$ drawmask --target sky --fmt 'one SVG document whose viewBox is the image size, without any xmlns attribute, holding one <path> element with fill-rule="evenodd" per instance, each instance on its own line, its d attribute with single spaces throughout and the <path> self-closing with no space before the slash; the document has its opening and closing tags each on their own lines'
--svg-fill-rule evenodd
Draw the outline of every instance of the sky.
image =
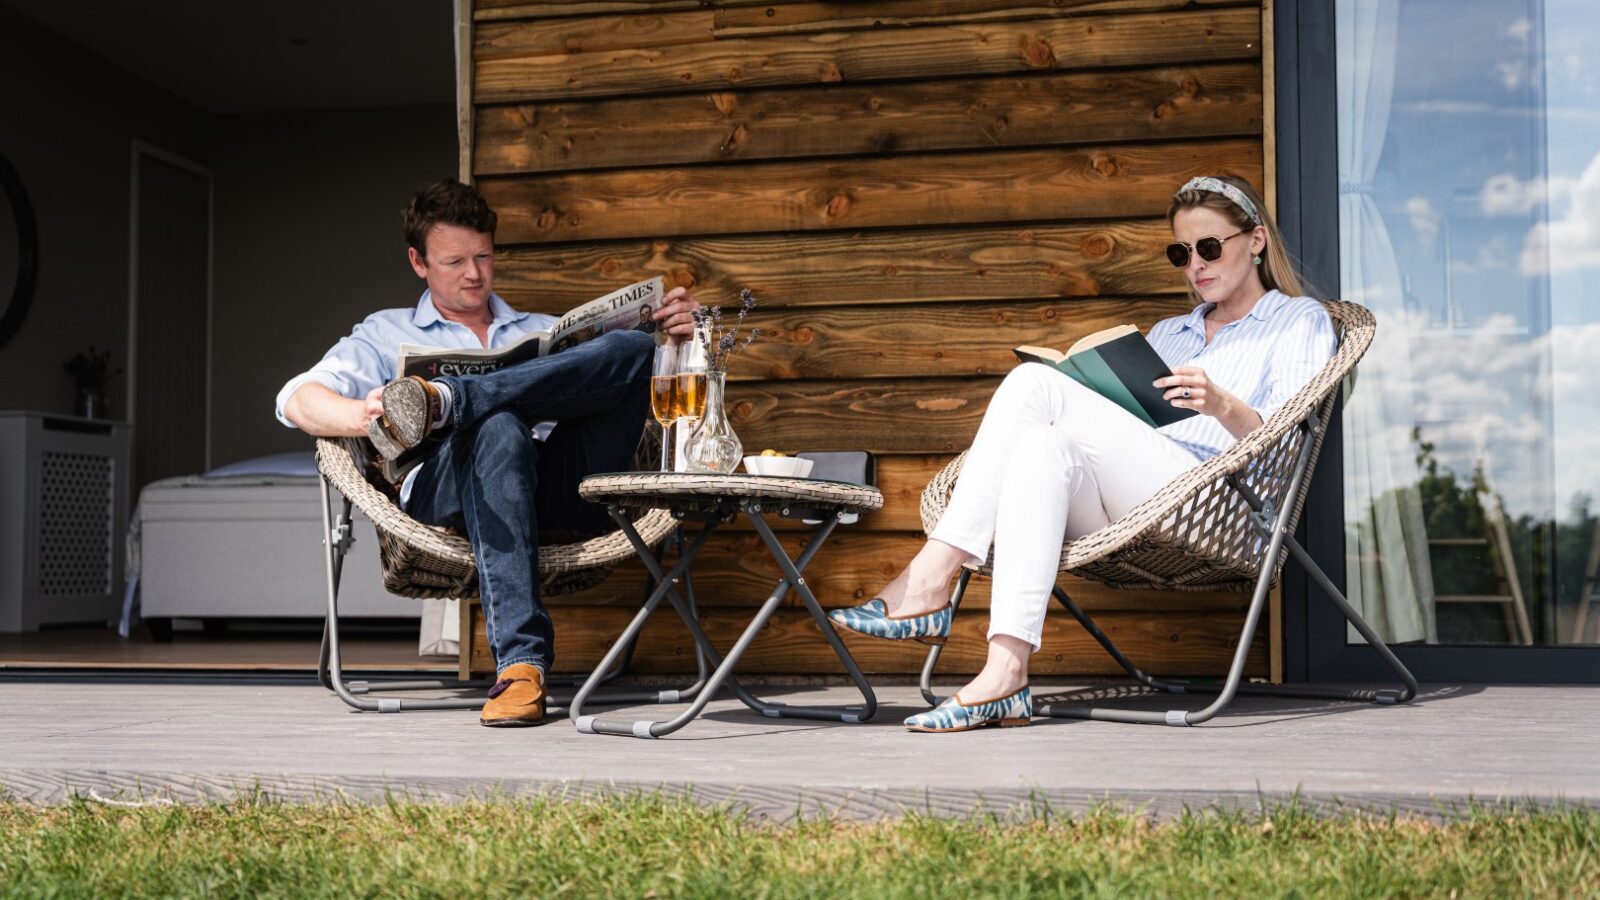
<svg viewBox="0 0 1600 900">
<path fill-rule="evenodd" d="M 1600 203 L 1600 52 L 1600 4 L 1592 0 L 1377 0 L 1399 3 L 1394 92 L 1384 147 L 1370 191 L 1386 222 L 1400 273 L 1404 309 L 1379 327 L 1403 331 L 1413 372 L 1409 388 L 1415 420 L 1446 466 L 1464 475 L 1484 462 L 1511 515 L 1564 518 L 1575 494 L 1600 498 L 1600 391 L 1594 387 L 1594 360 L 1600 360 Z M 1353 94 L 1350 60 L 1361 56 L 1341 47 L 1341 104 Z M 1340 15 L 1348 15 L 1360 0 L 1340 0 Z M 1362 299 L 1346 285 L 1345 297 Z M 1408 432 L 1411 421 L 1392 424 Z"/>
</svg>

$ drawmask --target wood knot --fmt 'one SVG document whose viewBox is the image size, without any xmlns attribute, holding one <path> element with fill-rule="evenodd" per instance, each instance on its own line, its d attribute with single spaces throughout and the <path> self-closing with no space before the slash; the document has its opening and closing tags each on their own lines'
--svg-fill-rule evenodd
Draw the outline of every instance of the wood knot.
<svg viewBox="0 0 1600 900">
<path fill-rule="evenodd" d="M 951 397 L 943 398 L 929 398 L 916 401 L 917 408 L 922 410 L 936 412 L 949 412 L 960 408 L 966 405 L 968 401 L 963 398 Z"/>
<path fill-rule="evenodd" d="M 1045 320 L 1054 320 L 1057 316 L 1057 310 L 1053 308 L 1050 308 L 1045 311 L 1044 316 Z"/>
<path fill-rule="evenodd" d="M 559 217 L 555 210 L 546 210 L 539 215 L 536 223 L 538 228 L 545 229 L 552 229 L 558 224 Z"/>
<path fill-rule="evenodd" d="M 726 76 L 728 81 L 736 83 L 743 79 L 742 66 L 734 65 L 729 68 Z"/>
<path fill-rule="evenodd" d="M 802 326 L 794 329 L 791 333 L 791 342 L 797 344 L 810 344 L 814 339 L 814 331 L 811 327 Z"/>
<path fill-rule="evenodd" d="M 719 151 L 725 155 L 736 151 L 747 142 L 747 130 L 744 124 L 737 125 L 720 146 Z"/>
<path fill-rule="evenodd" d="M 1022 55 L 1028 65 L 1038 68 L 1053 68 L 1057 61 L 1052 47 L 1049 42 L 1034 35 L 1024 35 L 1021 44 Z"/>
<path fill-rule="evenodd" d="M 1114 243 L 1107 235 L 1097 234 L 1085 240 L 1081 245 L 1081 251 L 1087 256 L 1097 259 L 1102 259 L 1110 255 L 1114 247 Z"/>
<path fill-rule="evenodd" d="M 754 404 L 750 401 L 746 400 L 742 400 L 734 404 L 732 412 L 737 419 L 744 420 L 750 418 L 754 411 Z"/>
<path fill-rule="evenodd" d="M 1098 155 L 1093 158 L 1091 166 L 1096 173 L 1105 177 L 1112 177 L 1120 173 L 1120 167 L 1115 158 L 1105 155 Z"/>
<path fill-rule="evenodd" d="M 614 257 L 608 257 L 601 262 L 600 267 L 601 273 L 611 277 L 615 275 L 622 269 L 622 262 Z"/>
<path fill-rule="evenodd" d="M 876 112 L 881 110 L 883 103 L 882 99 L 876 95 L 867 100 L 866 106 L 869 111 Z"/>
<path fill-rule="evenodd" d="M 738 95 L 731 92 L 717 92 L 709 95 L 710 102 L 721 115 L 729 117 L 738 107 Z"/>
<path fill-rule="evenodd" d="M 821 81 L 827 83 L 839 82 L 843 81 L 843 75 L 837 64 L 830 62 L 821 68 L 820 77 Z"/>
<path fill-rule="evenodd" d="M 1179 82 L 1178 87 L 1181 94 L 1187 98 L 1196 98 L 1201 92 L 1201 86 L 1199 80 L 1191 74 L 1182 77 Z"/>
<path fill-rule="evenodd" d="M 825 210 L 825 215 L 830 218 L 839 218 L 845 215 L 849 208 L 851 202 L 848 196 L 844 194 L 837 194 L 828 201 Z"/>
<path fill-rule="evenodd" d="M 563 155 L 570 155 L 574 147 L 574 142 L 570 136 L 563 139 L 561 149 Z"/>
</svg>

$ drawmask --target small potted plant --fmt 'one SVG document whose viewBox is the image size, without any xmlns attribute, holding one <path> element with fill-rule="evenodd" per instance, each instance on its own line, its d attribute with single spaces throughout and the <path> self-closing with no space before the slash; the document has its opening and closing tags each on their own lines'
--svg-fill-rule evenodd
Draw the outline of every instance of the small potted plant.
<svg viewBox="0 0 1600 900">
<path fill-rule="evenodd" d="M 740 293 L 741 303 L 737 316 L 731 326 L 724 327 L 720 306 L 695 310 L 696 337 L 704 349 L 707 384 L 705 411 L 684 444 L 685 468 L 691 472 L 714 472 L 731 473 L 741 462 L 743 449 L 742 443 L 732 429 L 725 407 L 724 395 L 727 367 L 732 355 L 752 343 L 762 332 L 754 328 L 740 341 L 739 330 L 756 303 L 751 290 L 745 289 Z"/>
<path fill-rule="evenodd" d="M 74 413 L 85 418 L 103 418 L 107 411 L 107 390 L 110 380 L 123 373 L 121 368 L 111 369 L 110 351 L 98 351 L 91 345 L 87 351 L 80 351 L 64 363 L 64 368 L 74 382 L 76 390 Z"/>
</svg>

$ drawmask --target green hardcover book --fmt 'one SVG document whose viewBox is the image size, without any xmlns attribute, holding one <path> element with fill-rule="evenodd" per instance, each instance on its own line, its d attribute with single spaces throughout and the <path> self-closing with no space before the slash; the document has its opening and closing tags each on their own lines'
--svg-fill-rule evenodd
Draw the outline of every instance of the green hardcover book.
<svg viewBox="0 0 1600 900">
<path fill-rule="evenodd" d="M 1122 325 L 1091 334 L 1075 342 L 1065 353 L 1049 348 L 1026 346 L 1014 348 L 1014 354 L 1024 362 L 1036 362 L 1051 366 L 1110 400 L 1153 427 L 1166 426 L 1198 414 L 1193 410 L 1176 407 L 1163 398 L 1164 390 L 1153 386 L 1153 381 L 1172 374 L 1151 345 L 1134 325 Z"/>
</svg>

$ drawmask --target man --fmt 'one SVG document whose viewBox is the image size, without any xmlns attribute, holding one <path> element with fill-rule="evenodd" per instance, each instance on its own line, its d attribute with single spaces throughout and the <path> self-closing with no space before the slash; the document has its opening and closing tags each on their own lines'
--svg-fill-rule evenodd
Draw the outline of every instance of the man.
<svg viewBox="0 0 1600 900">
<path fill-rule="evenodd" d="M 611 333 L 568 350 L 484 375 L 395 380 L 400 343 L 446 348 L 501 347 L 555 322 L 554 316 L 517 312 L 492 292 L 495 213 L 472 187 L 448 179 L 423 188 L 410 199 L 403 213 L 409 263 L 427 287 L 414 308 L 382 310 L 368 317 L 308 371 L 290 380 L 277 395 L 279 421 L 317 436 L 369 436 L 388 459 L 403 455 L 423 460 L 400 485 L 401 504 L 419 522 L 462 529 L 473 546 L 490 645 L 499 674 L 479 720 L 486 726 L 531 726 L 544 720 L 544 683 L 553 658 L 553 624 L 539 597 L 537 530 L 559 528 L 601 533 L 611 525 L 602 508 L 579 499 L 576 486 L 586 474 L 627 468 L 648 415 L 653 336 L 636 330 Z M 683 287 L 669 292 L 652 319 L 674 341 L 692 337 L 694 301 Z"/>
</svg>

